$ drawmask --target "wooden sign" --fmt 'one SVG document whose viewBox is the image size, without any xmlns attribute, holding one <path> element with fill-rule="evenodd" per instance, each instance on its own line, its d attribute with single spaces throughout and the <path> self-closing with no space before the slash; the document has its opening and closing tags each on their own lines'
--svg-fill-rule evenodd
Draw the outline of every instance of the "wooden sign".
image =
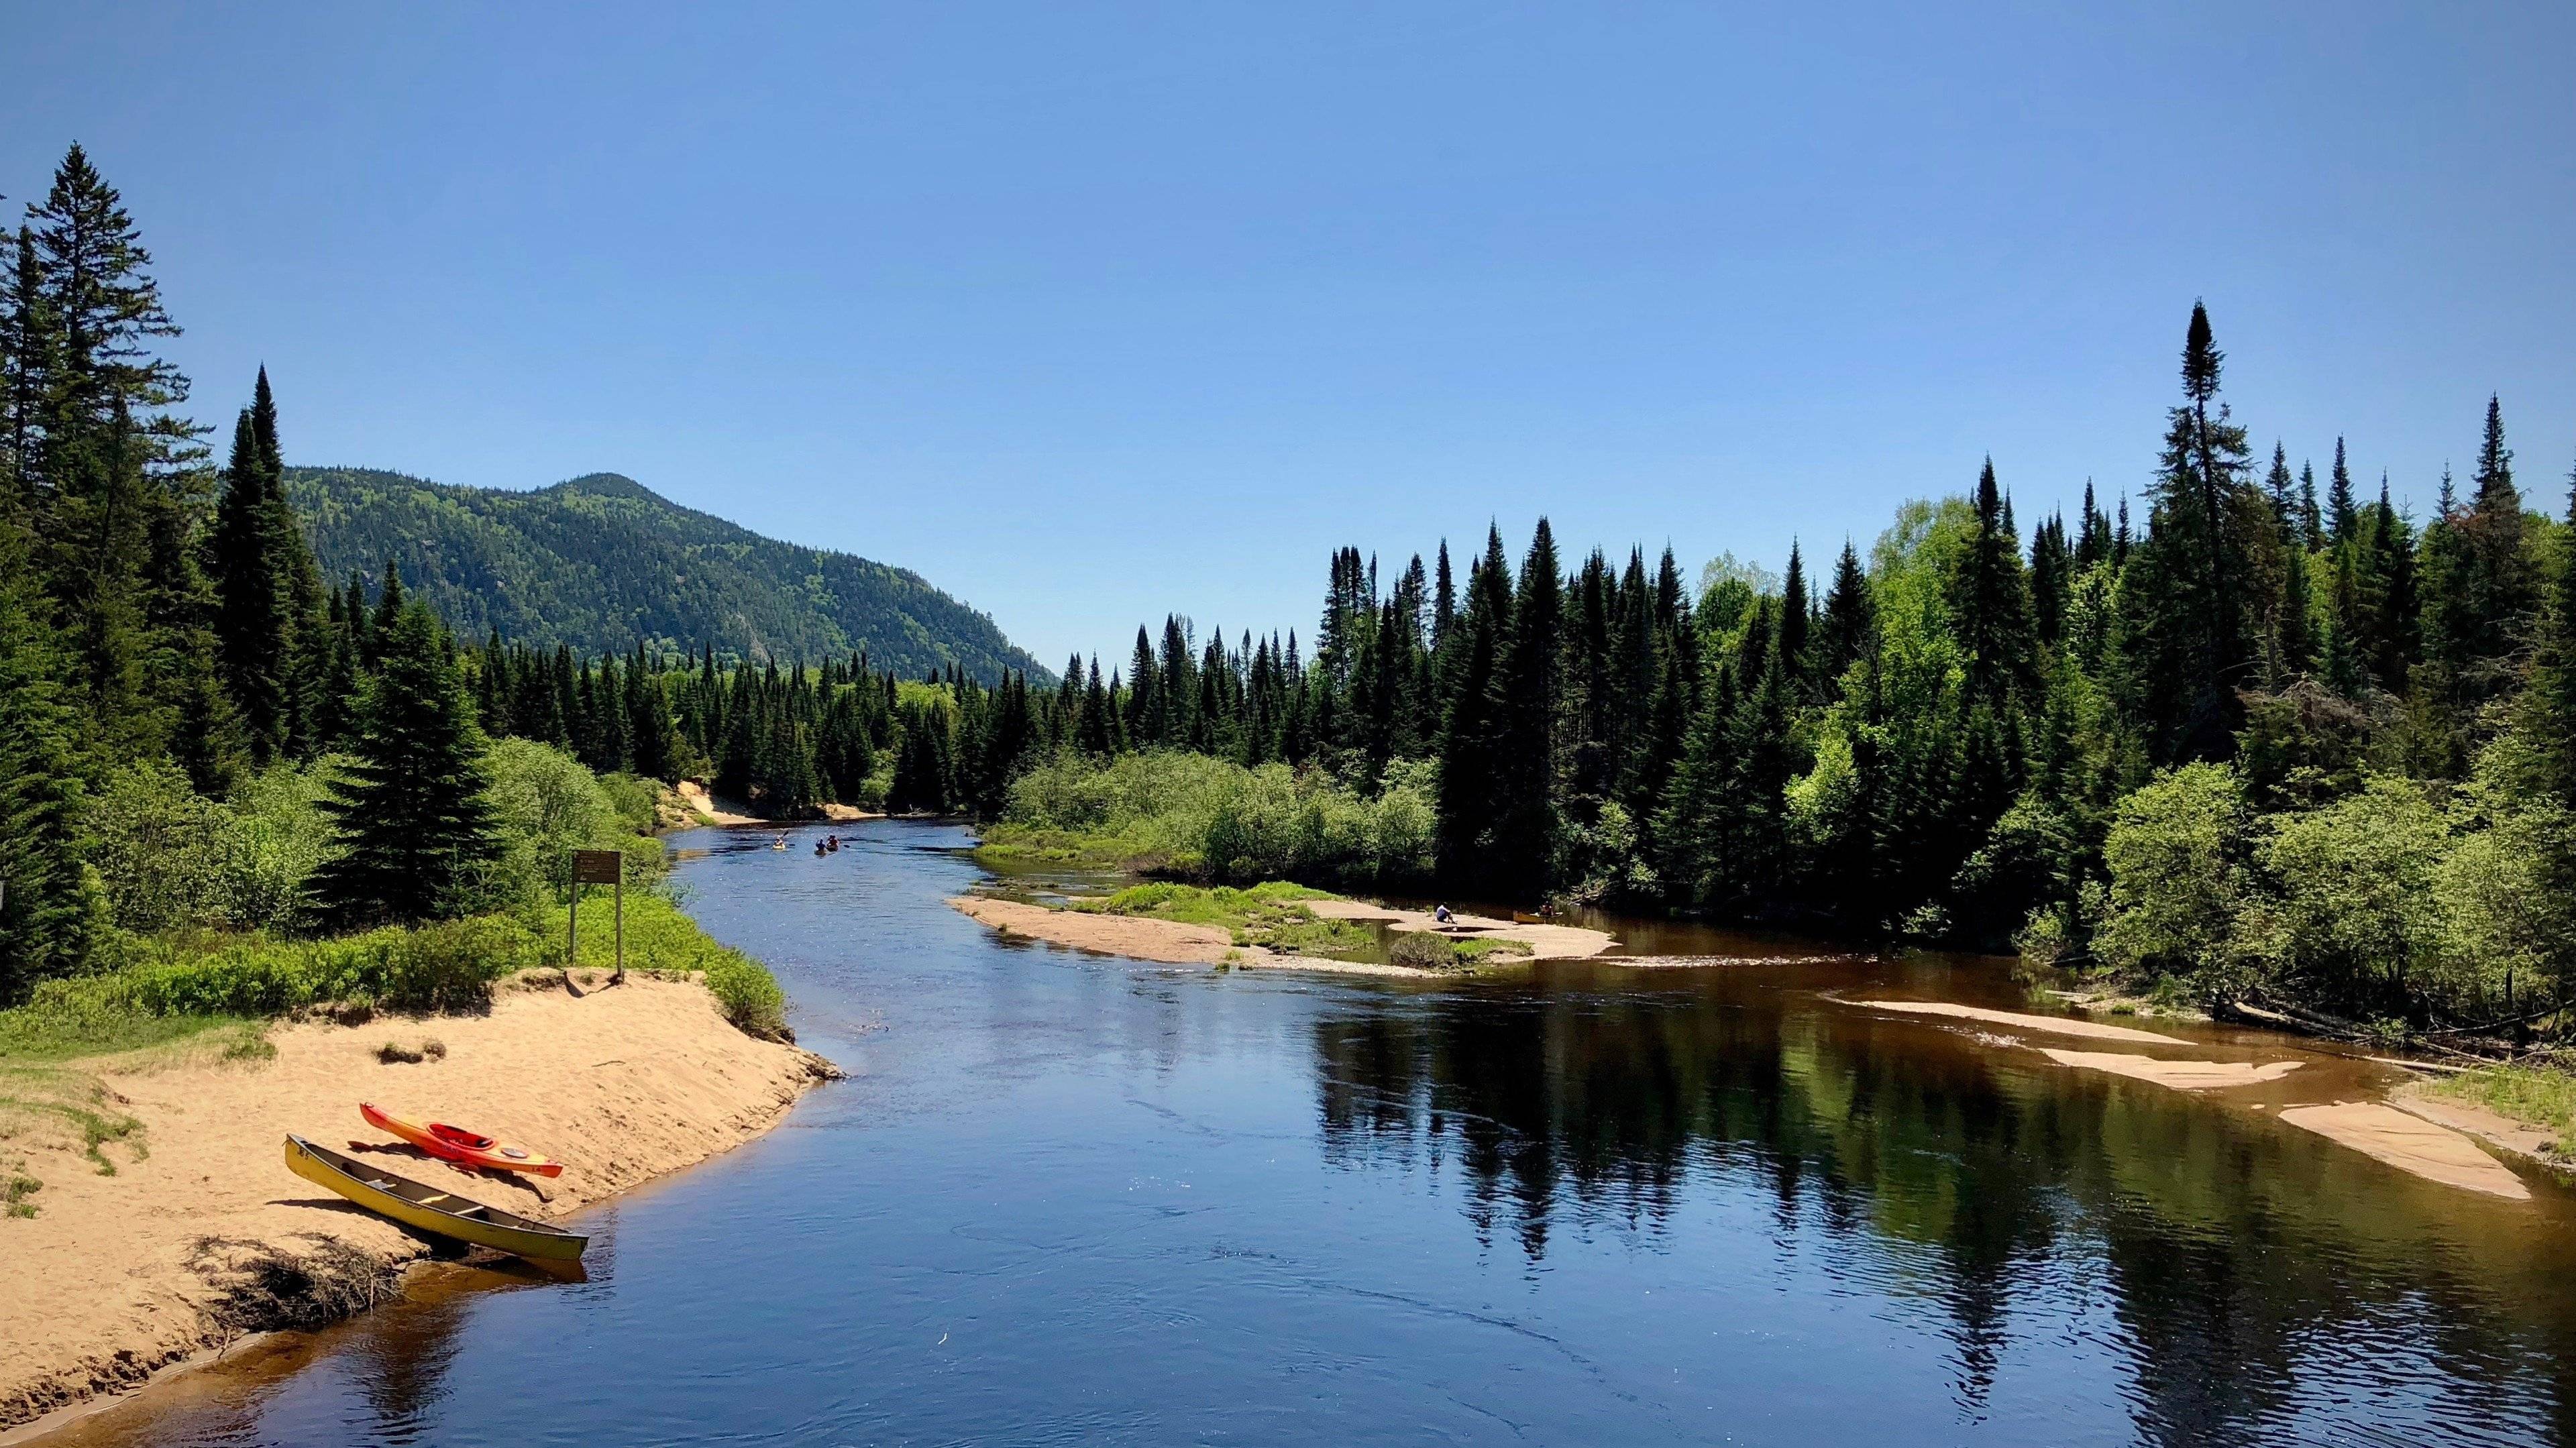
<svg viewBox="0 0 2576 1448">
<path fill-rule="evenodd" d="M 573 879 L 576 884 L 619 884 L 622 878 L 622 853 L 612 850 L 575 850 L 573 854 Z"/>
</svg>

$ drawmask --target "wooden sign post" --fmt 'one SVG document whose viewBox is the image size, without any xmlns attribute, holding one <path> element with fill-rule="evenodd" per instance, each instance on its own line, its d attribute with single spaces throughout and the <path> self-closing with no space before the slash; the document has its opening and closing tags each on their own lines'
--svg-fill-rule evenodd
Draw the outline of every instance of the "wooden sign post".
<svg viewBox="0 0 2576 1448">
<path fill-rule="evenodd" d="M 572 854 L 572 897 L 568 917 L 567 971 L 571 969 L 576 957 L 578 940 L 577 919 L 579 898 L 585 885 L 606 883 L 615 887 L 615 969 L 610 984 L 620 984 L 623 978 L 622 907 L 622 853 L 614 850 L 574 850 Z"/>
</svg>

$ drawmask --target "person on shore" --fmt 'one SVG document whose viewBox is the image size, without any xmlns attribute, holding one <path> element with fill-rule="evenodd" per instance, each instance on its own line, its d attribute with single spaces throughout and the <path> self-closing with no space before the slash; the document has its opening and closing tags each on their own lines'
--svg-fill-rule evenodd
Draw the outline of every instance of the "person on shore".
<svg viewBox="0 0 2576 1448">
<path fill-rule="evenodd" d="M 1433 914 L 1435 923 L 1445 926 L 1454 923 L 1455 917 L 1446 905 L 1442 903 L 1436 905 Z"/>
</svg>

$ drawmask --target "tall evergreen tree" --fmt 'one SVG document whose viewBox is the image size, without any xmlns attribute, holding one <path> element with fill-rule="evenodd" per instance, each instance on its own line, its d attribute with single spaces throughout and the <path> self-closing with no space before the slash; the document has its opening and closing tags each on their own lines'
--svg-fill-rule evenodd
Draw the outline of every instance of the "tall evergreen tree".
<svg viewBox="0 0 2576 1448">
<path fill-rule="evenodd" d="M 381 633 L 379 665 L 364 687 L 351 760 L 323 804 L 334 826 L 336 853 L 317 870 L 310 888 L 328 917 L 347 926 L 452 916 L 471 907 L 477 877 L 500 850 L 482 762 L 485 741 L 435 620 L 424 605 L 410 603 L 391 620 Z"/>
<path fill-rule="evenodd" d="M 2250 457 L 2244 434 L 2218 397 L 2223 360 L 2204 308 L 2195 303 L 2183 355 L 2184 400 L 2172 410 L 2154 493 L 2152 527 L 2139 551 L 2138 574 L 2122 596 L 2135 615 L 2129 620 L 2129 705 L 2148 724 L 2162 759 L 2219 758 L 2229 752 L 2241 715 L 2236 692 L 2248 683 L 2256 625 L 2248 594 L 2270 529 L 2268 500 L 2248 476 Z"/>
<path fill-rule="evenodd" d="M 248 408 L 237 417 L 231 455 L 224 472 L 223 489 L 206 542 L 207 563 L 215 594 L 214 626 L 223 681 L 240 719 L 252 763 L 263 766 L 286 750 L 292 728 L 290 595 L 285 586 L 285 560 L 276 556 L 277 524 L 269 493 L 271 478 Z"/>
<path fill-rule="evenodd" d="M 0 1005 L 15 1004 L 36 980 L 72 972 L 84 959 L 104 907 L 93 895 L 79 850 L 81 790 L 76 717 L 59 682 L 65 664 L 45 619 L 45 605 L 35 588 L 23 530 L 0 518 Z"/>
</svg>

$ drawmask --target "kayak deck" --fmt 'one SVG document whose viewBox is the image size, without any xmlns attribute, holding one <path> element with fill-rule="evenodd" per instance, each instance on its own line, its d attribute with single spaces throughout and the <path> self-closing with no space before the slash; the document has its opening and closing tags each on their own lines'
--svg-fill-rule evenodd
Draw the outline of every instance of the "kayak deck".
<svg viewBox="0 0 2576 1448">
<path fill-rule="evenodd" d="M 390 1219 L 427 1232 L 529 1258 L 556 1261 L 579 1260 L 589 1238 L 387 1172 L 291 1134 L 285 1138 L 285 1164 L 299 1176 Z"/>
</svg>

